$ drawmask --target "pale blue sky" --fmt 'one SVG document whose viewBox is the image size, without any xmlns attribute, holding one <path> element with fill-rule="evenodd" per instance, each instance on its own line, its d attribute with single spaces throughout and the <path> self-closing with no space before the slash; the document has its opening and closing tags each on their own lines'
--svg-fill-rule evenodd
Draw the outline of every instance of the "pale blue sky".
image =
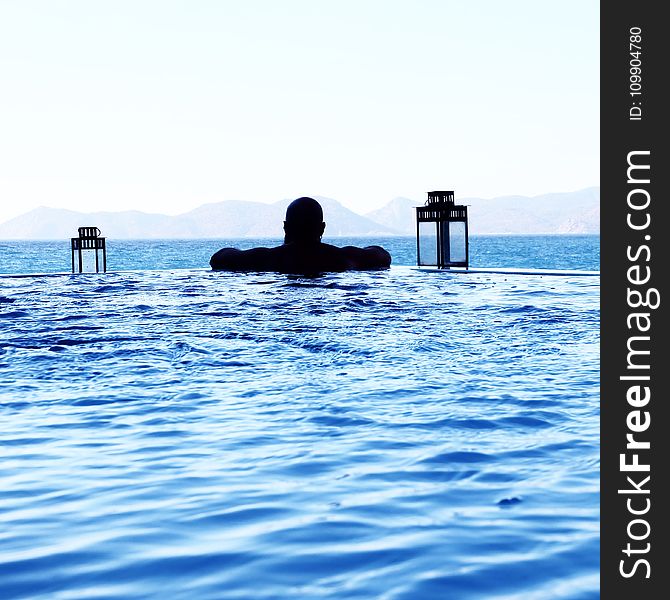
<svg viewBox="0 0 670 600">
<path fill-rule="evenodd" d="M 41 205 L 89 211 L 134 209 L 175 214 L 207 202 L 235 199 L 269 202 L 302 195 L 332 196 L 359 213 L 371 210 L 400 195 L 423 201 L 428 189 L 454 189 L 459 197 L 571 191 L 599 184 L 599 3 L 595 1 L 381 0 L 0 0 L 0 222 Z"/>
</svg>

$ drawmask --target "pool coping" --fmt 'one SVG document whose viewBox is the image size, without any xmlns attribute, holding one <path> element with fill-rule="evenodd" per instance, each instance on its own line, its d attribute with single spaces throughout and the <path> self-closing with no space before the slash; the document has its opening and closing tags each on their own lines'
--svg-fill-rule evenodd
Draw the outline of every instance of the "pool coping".
<svg viewBox="0 0 670 600">
<path fill-rule="evenodd" d="M 435 267 L 408 267 L 416 271 L 445 273 L 454 274 L 496 274 L 519 275 L 552 276 L 576 276 L 597 277 L 601 276 L 599 271 L 559 269 L 501 268 L 494 268 L 480 267 L 464 269 L 466 268 L 439 269 Z"/>
<path fill-rule="evenodd" d="M 600 277 L 600 271 L 557 269 L 540 269 L 505 267 L 498 268 L 494 267 L 489 268 L 485 267 L 441 269 L 434 267 L 422 267 L 407 265 L 391 265 L 390 271 L 409 270 L 417 272 L 465 275 L 472 274 L 492 274 L 534 276 L 555 276 L 564 277 L 568 276 L 585 277 Z M 92 272 L 79 273 L 65 272 L 43 273 L 0 273 L 0 279 L 19 278 L 30 278 L 76 276 L 102 276 L 114 274 L 133 273 L 185 272 L 201 272 L 218 273 L 208 268 L 179 268 L 175 269 L 153 269 L 119 270 L 96 273 Z M 351 271 L 360 273 L 362 271 Z"/>
</svg>

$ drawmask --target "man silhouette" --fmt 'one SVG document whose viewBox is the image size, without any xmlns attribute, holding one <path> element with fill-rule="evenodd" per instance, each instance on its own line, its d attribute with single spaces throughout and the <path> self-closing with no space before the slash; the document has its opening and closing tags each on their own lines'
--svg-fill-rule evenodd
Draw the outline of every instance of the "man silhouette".
<svg viewBox="0 0 670 600">
<path fill-rule="evenodd" d="M 384 269 L 390 267 L 391 255 L 379 245 L 360 248 L 352 246 L 338 247 L 320 242 L 325 228 L 322 208 L 316 200 L 308 197 L 302 197 L 293 201 L 287 208 L 284 224 L 285 237 L 283 245 L 271 248 L 255 248 L 243 251 L 235 248 L 224 248 L 215 253 L 209 261 L 213 270 L 240 271 L 270 271 L 286 273 L 305 274 L 332 271 Z"/>
</svg>

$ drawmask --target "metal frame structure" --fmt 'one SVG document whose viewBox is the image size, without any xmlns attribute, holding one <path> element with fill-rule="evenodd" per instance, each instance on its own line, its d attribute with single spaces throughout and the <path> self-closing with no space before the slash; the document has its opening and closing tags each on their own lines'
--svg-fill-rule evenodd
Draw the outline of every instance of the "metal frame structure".
<svg viewBox="0 0 670 600">
<path fill-rule="evenodd" d="M 100 237 L 101 230 L 96 227 L 80 227 L 78 230 L 78 237 L 71 239 L 71 249 L 72 273 L 75 273 L 75 252 L 78 252 L 78 265 L 79 273 L 83 272 L 83 250 L 95 250 L 95 259 L 96 273 L 100 272 L 100 267 L 98 251 L 102 249 L 102 260 L 103 272 L 106 272 L 106 237 Z"/>
<path fill-rule="evenodd" d="M 440 268 L 461 267 L 469 268 L 469 240 L 467 206 L 463 205 L 455 205 L 453 191 L 433 191 L 428 193 L 428 198 L 424 206 L 416 207 L 417 227 L 417 264 L 421 266 L 420 233 L 420 223 L 432 222 L 436 224 L 436 266 Z M 453 222 L 463 222 L 465 226 L 465 261 L 452 261 L 450 254 L 450 239 L 449 224 Z"/>
</svg>

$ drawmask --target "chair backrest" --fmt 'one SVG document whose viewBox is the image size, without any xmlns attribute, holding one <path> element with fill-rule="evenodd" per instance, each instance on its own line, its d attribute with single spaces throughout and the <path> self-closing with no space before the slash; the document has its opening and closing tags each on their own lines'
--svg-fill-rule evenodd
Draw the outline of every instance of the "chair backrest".
<svg viewBox="0 0 670 600">
<path fill-rule="evenodd" d="M 95 238 L 99 237 L 101 232 L 99 228 L 95 227 L 79 227 L 78 230 L 79 238 Z"/>
</svg>

